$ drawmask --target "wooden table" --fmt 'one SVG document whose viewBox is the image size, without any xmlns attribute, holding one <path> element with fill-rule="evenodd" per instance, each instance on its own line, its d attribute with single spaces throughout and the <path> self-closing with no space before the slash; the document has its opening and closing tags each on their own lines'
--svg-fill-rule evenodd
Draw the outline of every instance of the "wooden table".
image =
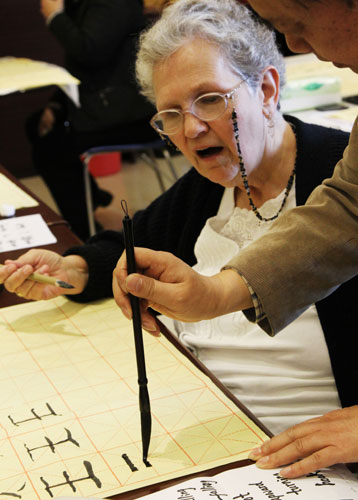
<svg viewBox="0 0 358 500">
<path fill-rule="evenodd" d="M 0 172 L 4 174 L 39 202 L 39 206 L 18 210 L 17 213 L 18 216 L 40 213 L 55 235 L 58 241 L 54 244 L 47 245 L 42 247 L 62 253 L 67 249 L 75 245 L 81 244 L 81 242 L 71 231 L 66 221 L 64 220 L 30 191 L 14 178 L 5 168 L 0 165 Z M 118 500 L 133 500 L 176 484 L 197 476 L 212 476 L 226 470 L 252 464 L 252 461 L 245 459 L 204 471 L 163 482 L 109 497 Z M 235 403 L 237 407 L 252 419 L 268 436 L 272 435 L 268 429 L 238 400 L 190 351 L 179 342 L 175 335 L 168 331 L 164 325 L 159 322 L 161 331 L 170 341 L 180 351 L 195 365 L 211 379 L 229 399 Z M 0 307 L 8 306 L 26 302 L 26 300 L 9 293 L 5 290 L 0 291 Z M 22 249 L 10 252 L 2 252 L 0 260 L 2 261 L 6 258 L 16 258 L 27 250 Z"/>
</svg>

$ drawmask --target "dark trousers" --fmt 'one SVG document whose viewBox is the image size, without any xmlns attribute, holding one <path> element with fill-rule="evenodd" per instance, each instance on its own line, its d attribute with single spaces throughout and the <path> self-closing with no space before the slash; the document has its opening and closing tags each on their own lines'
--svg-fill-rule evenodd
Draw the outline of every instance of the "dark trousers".
<svg viewBox="0 0 358 500">
<path fill-rule="evenodd" d="M 33 160 L 36 171 L 42 176 L 58 206 L 64 218 L 68 221 L 73 232 L 84 241 L 88 238 L 89 234 L 84 185 L 83 166 L 79 155 L 91 147 L 115 144 L 127 144 L 137 142 L 148 142 L 158 138 L 157 134 L 150 126 L 148 121 L 129 124 L 105 131 L 85 133 L 86 134 L 75 133 L 62 121 L 56 123 L 54 129 L 43 137 L 39 137 L 37 132 L 39 118 L 43 110 L 30 116 L 26 125 L 27 133 L 33 147 Z M 112 197 L 110 193 L 99 188 L 95 180 L 91 175 L 91 180 L 93 207 L 106 206 L 110 204 Z"/>
</svg>

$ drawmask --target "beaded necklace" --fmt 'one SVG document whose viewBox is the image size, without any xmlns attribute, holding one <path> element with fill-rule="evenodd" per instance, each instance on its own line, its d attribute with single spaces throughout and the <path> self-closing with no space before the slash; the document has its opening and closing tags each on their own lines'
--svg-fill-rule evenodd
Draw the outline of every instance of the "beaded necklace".
<svg viewBox="0 0 358 500">
<path fill-rule="evenodd" d="M 253 201 L 251 195 L 250 187 L 247 179 L 247 175 L 243 159 L 239 142 L 239 133 L 237 121 L 237 114 L 234 108 L 232 112 L 232 117 L 234 132 L 238 154 L 240 171 L 243 182 L 248 199 L 253 212 L 260 221 L 268 222 L 274 220 L 278 217 L 282 210 L 286 202 L 288 196 L 292 187 L 296 171 L 296 161 L 293 170 L 289 178 L 285 191 L 284 197 L 282 201 L 281 205 L 278 211 L 274 216 L 267 218 L 262 216 Z"/>
</svg>

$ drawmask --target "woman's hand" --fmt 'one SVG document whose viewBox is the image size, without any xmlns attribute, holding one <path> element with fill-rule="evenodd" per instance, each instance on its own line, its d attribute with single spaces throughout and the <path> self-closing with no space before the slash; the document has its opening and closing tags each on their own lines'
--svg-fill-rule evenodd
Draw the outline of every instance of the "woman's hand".
<svg viewBox="0 0 358 500">
<path fill-rule="evenodd" d="M 358 462 L 358 405 L 329 412 L 321 417 L 314 418 L 292 427 L 276 436 L 251 452 L 249 458 L 257 461 L 256 465 L 261 468 L 268 469 L 279 467 L 288 464 L 293 464 L 284 468 L 280 473 L 285 478 L 295 478 L 337 463 L 347 463 Z"/>
<path fill-rule="evenodd" d="M 47 250 L 36 249 L 32 249 L 15 260 L 6 260 L 3 267 L 0 268 L 0 283 L 3 283 L 6 289 L 11 292 L 30 300 L 44 300 L 53 298 L 63 294 L 69 295 L 81 293 L 84 289 L 88 280 L 88 270 L 86 261 L 81 257 L 74 255 L 63 257 L 55 252 Z M 34 272 L 47 275 L 69 283 L 75 287 L 72 289 L 65 289 L 57 286 L 39 283 L 26 279 Z"/>
<path fill-rule="evenodd" d="M 132 274 L 128 276 L 125 251 L 121 256 L 113 273 L 113 291 L 116 302 L 126 317 L 131 318 L 131 311 L 128 292 L 143 299 L 142 304 L 142 323 L 144 328 L 152 333 L 158 333 L 159 329 L 154 319 L 147 311 L 148 306 L 169 317 L 184 321 L 197 321 L 210 318 L 252 306 L 250 295 L 245 283 L 235 271 L 227 270 L 210 277 L 204 276 L 196 272 L 192 268 L 170 253 L 157 251 L 141 248 L 135 248 L 135 256 L 139 274 Z"/>
</svg>

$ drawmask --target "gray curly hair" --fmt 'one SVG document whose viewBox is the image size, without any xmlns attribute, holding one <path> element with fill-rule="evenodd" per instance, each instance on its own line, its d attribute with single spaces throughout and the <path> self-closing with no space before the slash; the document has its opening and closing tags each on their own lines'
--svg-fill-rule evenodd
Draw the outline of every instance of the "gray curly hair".
<svg viewBox="0 0 358 500">
<path fill-rule="evenodd" d="M 247 82 L 251 88 L 256 89 L 262 71 L 269 65 L 276 67 L 280 76 L 280 83 L 281 89 L 285 82 L 285 67 L 284 60 L 277 47 L 274 32 L 248 9 L 234 0 L 180 0 L 167 7 L 158 21 L 141 35 L 139 42 L 139 47 L 136 64 L 136 76 L 141 89 L 141 93 L 155 104 L 155 98 L 153 84 L 153 68 L 156 63 L 166 59 L 190 40 L 199 37 L 219 47 L 234 72 Z"/>
</svg>

